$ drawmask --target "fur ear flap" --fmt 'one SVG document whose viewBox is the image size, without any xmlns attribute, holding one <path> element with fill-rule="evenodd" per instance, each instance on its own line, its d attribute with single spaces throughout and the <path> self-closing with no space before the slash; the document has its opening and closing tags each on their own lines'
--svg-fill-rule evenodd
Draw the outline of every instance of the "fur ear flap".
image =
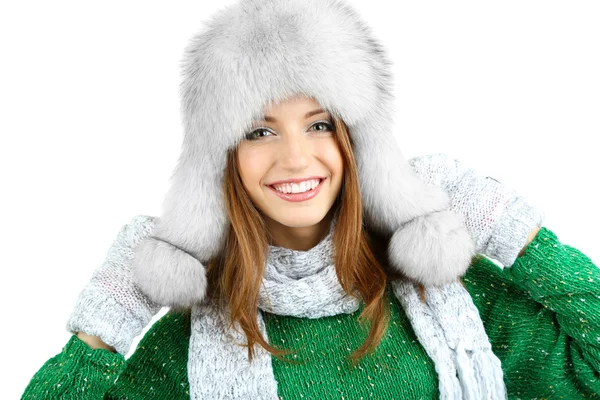
<svg viewBox="0 0 600 400">
<path fill-rule="evenodd" d="M 407 222 L 391 236 L 388 247 L 388 254 L 391 265 L 408 277 L 424 285 L 436 285 L 448 283 L 455 280 L 466 272 L 475 254 L 475 245 L 466 227 L 458 215 L 451 211 L 445 210 L 422 215 Z"/>
<path fill-rule="evenodd" d="M 136 285 L 153 301 L 163 306 L 168 306 L 177 308 L 184 307 L 191 307 L 194 303 L 204 301 L 207 287 L 206 270 L 201 262 L 188 253 L 162 240 L 152 237 L 148 237 L 135 248 L 135 255 L 132 267 L 133 274 Z"/>
</svg>

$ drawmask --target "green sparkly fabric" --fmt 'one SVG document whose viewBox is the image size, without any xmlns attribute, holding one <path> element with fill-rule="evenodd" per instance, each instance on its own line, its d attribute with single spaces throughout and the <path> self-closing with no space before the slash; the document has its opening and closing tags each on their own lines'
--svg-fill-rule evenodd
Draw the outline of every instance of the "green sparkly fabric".
<svg viewBox="0 0 600 400">
<path fill-rule="evenodd" d="M 484 255 L 476 258 L 463 280 L 479 311 L 494 352 L 501 359 L 509 399 L 600 397 L 600 270 L 580 251 L 559 242 L 555 234 L 543 227 L 511 268 L 501 269 Z M 355 371 L 348 371 L 346 357 L 360 345 L 367 336 L 357 328 L 356 318 L 363 307 L 352 315 L 343 315 L 312 320 L 264 313 L 270 340 L 279 348 L 294 349 L 304 347 L 289 359 L 306 361 L 306 366 L 300 367 L 273 358 L 273 367 L 281 399 L 317 398 L 346 399 L 435 399 L 439 397 L 434 367 L 415 335 L 395 296 L 388 296 L 393 319 L 386 336 L 374 353 L 375 358 L 363 359 Z"/>
<path fill-rule="evenodd" d="M 118 353 L 114 354 L 107 350 L 101 349 L 92 349 L 73 334 L 70 339 L 60 353 L 48 360 L 35 374 L 30 381 L 23 394 L 21 399 L 62 399 L 66 400 L 85 399 L 102 399 L 103 394 L 110 388 L 121 372 L 125 364 L 125 358 Z"/>
<path fill-rule="evenodd" d="M 325 398 L 346 399 L 413 399 L 420 398 L 429 399 L 438 398 L 438 385 L 434 364 L 418 341 L 407 317 L 402 311 L 401 306 L 388 285 L 386 290 L 391 314 L 390 324 L 386 333 L 379 345 L 372 354 L 364 358 L 352 369 L 346 356 L 359 347 L 369 335 L 366 328 L 359 325 L 357 318 L 364 308 L 364 303 L 353 313 L 315 319 L 307 319 L 263 313 L 270 343 L 280 348 L 293 349 L 301 349 L 295 354 L 286 356 L 289 360 L 305 362 L 300 366 L 288 363 L 272 357 L 274 372 L 278 384 L 280 397 L 284 399 L 321 399 Z"/>
<path fill-rule="evenodd" d="M 560 242 L 552 230 L 542 227 L 532 242 L 510 268 L 501 269 L 486 257 L 477 257 L 463 280 L 479 311 L 494 352 L 501 361 L 509 399 L 561 399 L 600 398 L 600 269 L 580 251 Z M 439 394 L 434 366 L 417 339 L 399 303 L 388 289 L 392 320 L 386 334 L 373 354 L 364 359 L 350 372 L 347 356 L 362 344 L 368 332 L 355 321 L 363 307 L 353 313 L 311 320 L 263 313 L 270 342 L 279 348 L 300 350 L 290 360 L 302 360 L 303 364 L 295 365 L 272 358 L 280 399 L 437 399 Z M 105 393 L 107 399 L 189 399 L 187 372 L 187 354 L 190 331 L 189 315 L 169 312 L 146 333 L 131 358 L 125 361 L 121 355 L 102 350 L 92 350 L 73 335 L 61 353 L 47 361 L 31 380 L 22 399 L 101 399 Z"/>
<path fill-rule="evenodd" d="M 190 335 L 190 312 L 180 313 L 169 312 L 155 323 L 140 342 L 135 351 L 127 361 L 126 367 L 119 377 L 118 381 L 108 390 L 104 399 L 108 400 L 113 399 L 189 399 L 189 383 L 187 377 L 188 346 Z"/>
<path fill-rule="evenodd" d="M 189 385 L 187 377 L 188 346 L 190 334 L 190 313 L 180 313 L 168 312 L 152 326 L 140 341 L 134 353 L 126 360 L 121 354 L 102 349 L 92 349 L 73 334 L 62 352 L 47 361 L 31 380 L 21 399 L 56 399 L 67 400 L 102 399 L 127 399 L 131 400 L 154 399 L 174 400 L 181 399 L 189 399 Z"/>
</svg>

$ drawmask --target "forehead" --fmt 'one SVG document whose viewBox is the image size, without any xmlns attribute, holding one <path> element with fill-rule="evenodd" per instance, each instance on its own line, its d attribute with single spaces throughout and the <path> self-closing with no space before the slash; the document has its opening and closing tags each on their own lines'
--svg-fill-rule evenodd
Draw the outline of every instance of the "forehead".
<svg viewBox="0 0 600 400">
<path fill-rule="evenodd" d="M 298 114 L 298 117 L 302 117 L 301 116 L 305 119 L 309 118 L 315 115 L 326 113 L 328 113 L 327 111 L 320 108 L 317 109 L 309 111 L 302 116 L 302 115 Z M 271 116 L 265 115 L 263 115 L 263 120 L 267 122 L 277 122 L 277 118 Z"/>
</svg>

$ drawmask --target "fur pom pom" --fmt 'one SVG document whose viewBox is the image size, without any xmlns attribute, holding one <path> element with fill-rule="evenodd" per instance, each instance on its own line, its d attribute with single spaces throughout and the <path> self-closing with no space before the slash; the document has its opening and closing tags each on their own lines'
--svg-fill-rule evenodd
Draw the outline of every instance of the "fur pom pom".
<svg viewBox="0 0 600 400">
<path fill-rule="evenodd" d="M 468 231 L 458 215 L 448 210 L 431 213 L 417 217 L 406 223 L 392 235 L 388 248 L 390 263 L 407 277 L 425 285 L 436 285 L 448 283 L 458 278 L 464 274 L 470 265 L 475 254 L 475 245 Z"/>
<path fill-rule="evenodd" d="M 186 252 L 164 241 L 152 237 L 148 237 L 136 247 L 134 261 L 132 265 L 132 269 L 135 283 L 151 300 L 163 306 L 168 306 L 177 308 L 182 307 L 186 308 L 197 302 L 201 302 L 205 297 L 207 287 L 206 270 L 201 262 Z"/>
</svg>

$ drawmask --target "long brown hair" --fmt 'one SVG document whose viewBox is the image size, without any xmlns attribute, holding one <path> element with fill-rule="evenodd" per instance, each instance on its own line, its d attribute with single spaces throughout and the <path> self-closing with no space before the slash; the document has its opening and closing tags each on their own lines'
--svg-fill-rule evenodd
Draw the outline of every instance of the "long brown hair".
<svg viewBox="0 0 600 400">
<path fill-rule="evenodd" d="M 224 248 L 220 254 L 209 262 L 207 271 L 208 287 L 208 296 L 230 310 L 229 328 L 237 322 L 247 337 L 248 357 L 252 360 L 255 342 L 282 361 L 293 362 L 280 357 L 293 352 L 272 347 L 261 335 L 257 321 L 258 296 L 268 249 L 268 236 L 263 219 L 246 192 L 241 180 L 236 150 L 230 150 L 228 156 L 224 180 L 224 199 L 228 216 L 231 223 Z M 396 279 L 400 277 L 384 267 L 387 263 L 385 244 L 382 239 L 369 232 L 363 220 L 357 165 L 354 157 L 352 141 L 345 124 L 341 119 L 333 118 L 336 140 L 344 162 L 344 175 L 341 190 L 330 211 L 337 213 L 337 221 L 333 235 L 333 241 L 335 257 L 334 263 L 338 279 L 344 291 L 352 296 L 356 291 L 366 306 L 357 319 L 361 326 L 367 319 L 370 323 L 368 337 L 360 347 L 349 356 L 353 367 L 360 359 L 377 347 L 389 324 L 390 312 L 385 293 L 388 278 Z"/>
</svg>

